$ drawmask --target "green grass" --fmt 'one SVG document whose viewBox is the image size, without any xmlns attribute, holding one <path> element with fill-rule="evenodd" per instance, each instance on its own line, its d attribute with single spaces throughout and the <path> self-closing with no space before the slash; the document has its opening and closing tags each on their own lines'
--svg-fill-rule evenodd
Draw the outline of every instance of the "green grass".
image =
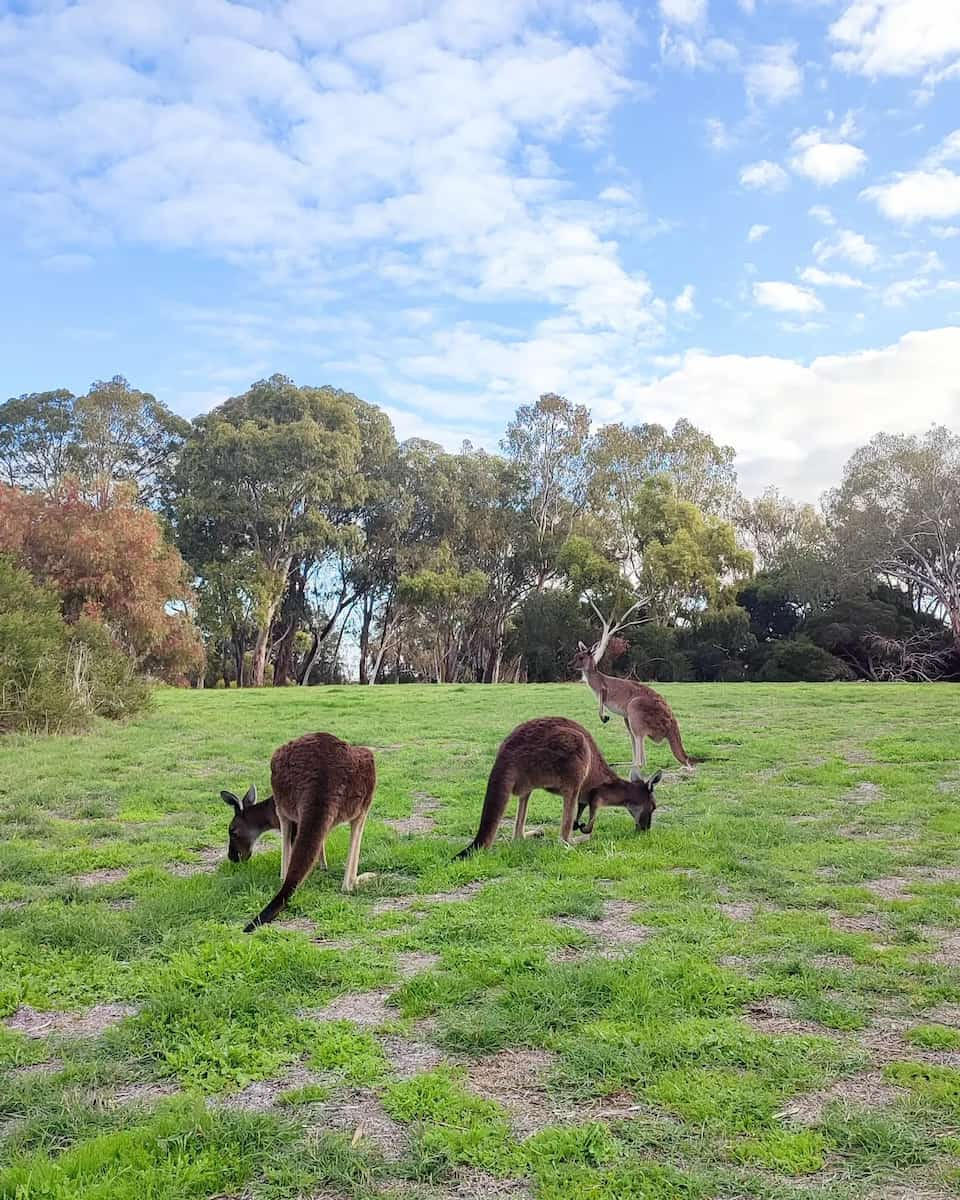
<svg viewBox="0 0 960 1200">
<path fill-rule="evenodd" d="M 698 769 L 683 777 L 663 747 L 650 747 L 650 767 L 668 768 L 651 834 L 638 837 L 625 813 L 602 811 L 593 840 L 568 851 L 557 844 L 559 802 L 537 792 L 528 817 L 546 836 L 453 862 L 475 831 L 487 773 L 499 742 L 519 720 L 556 713 L 584 721 L 613 762 L 625 759 L 629 741 L 615 723 L 601 728 L 585 688 L 571 687 L 338 688 L 230 693 L 161 692 L 154 712 L 125 727 L 103 725 L 82 739 L 7 738 L 0 746 L 0 1017 L 27 1007 L 55 1014 L 122 1002 L 137 1012 L 97 1033 L 55 1029 L 38 1039 L 0 1028 L 0 1200 L 134 1198 L 439 1196 L 464 1171 L 524 1181 L 537 1200 L 721 1200 L 863 1200 L 872 1195 L 959 1191 L 960 966 L 932 957 L 945 936 L 960 933 L 960 696 L 951 687 L 665 686 Z M 330 872 L 317 872 L 296 894 L 288 915 L 314 924 L 314 932 L 272 927 L 246 937 L 241 927 L 277 889 L 279 846 L 273 834 L 248 864 L 204 863 L 204 851 L 225 849 L 229 815 L 218 790 L 268 789 L 268 757 L 283 740 L 319 728 L 373 747 L 380 780 L 360 863 L 378 876 L 349 898 L 339 892 L 348 831 L 330 837 Z M 359 1099 L 405 1131 L 399 1158 L 374 1126 L 321 1134 L 328 1114 Z M 321 1010 L 340 996 L 386 994 L 388 1018 L 354 1022 L 342 1001 L 331 1020 Z M 533 1051 L 542 1080 L 490 1086 L 490 1068 Z M 420 794 L 436 798 L 434 832 L 404 836 L 384 822 L 413 813 Z M 220 1102 L 255 1083 L 275 1099 L 263 1112 L 233 1110 Z M 431 1060 L 404 1062 L 404 1046 L 433 1046 Z M 803 1124 L 794 1114 L 820 1092 L 824 1099 Z M 856 1089 L 863 1077 L 876 1081 L 875 1104 Z"/>
</svg>

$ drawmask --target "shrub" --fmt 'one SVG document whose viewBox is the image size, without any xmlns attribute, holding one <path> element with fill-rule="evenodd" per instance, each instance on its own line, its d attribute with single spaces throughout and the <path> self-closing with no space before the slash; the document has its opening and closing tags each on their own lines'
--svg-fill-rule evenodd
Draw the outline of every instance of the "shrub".
<svg viewBox="0 0 960 1200">
<path fill-rule="evenodd" d="M 27 573 L 0 556 L 0 731 L 61 732 L 81 728 L 97 715 L 116 718 L 141 711 L 149 702 L 150 692 L 145 682 L 137 678 L 129 658 L 113 644 L 104 628 L 85 618 L 68 627 L 60 614 L 58 597 L 50 590 L 35 584 Z"/>
<path fill-rule="evenodd" d="M 849 671 L 840 660 L 803 635 L 773 645 L 757 677 L 767 682 L 827 682 L 851 677 Z"/>
</svg>

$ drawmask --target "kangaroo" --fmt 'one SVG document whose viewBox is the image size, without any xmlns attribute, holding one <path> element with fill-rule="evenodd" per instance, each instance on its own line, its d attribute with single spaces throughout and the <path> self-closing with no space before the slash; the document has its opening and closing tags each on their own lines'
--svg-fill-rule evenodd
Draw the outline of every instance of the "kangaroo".
<svg viewBox="0 0 960 1200">
<path fill-rule="evenodd" d="M 273 920 L 317 863 L 326 870 L 325 842 L 330 831 L 338 825 L 349 821 L 352 830 L 342 887 L 344 892 L 352 892 L 358 882 L 374 876 L 357 874 L 362 835 L 376 785 L 375 758 L 369 749 L 350 745 L 327 733 L 310 733 L 279 747 L 271 758 L 272 797 L 257 805 L 255 787 L 251 787 L 241 802 L 231 791 L 221 791 L 221 798 L 236 811 L 230 825 L 228 855 L 232 861 L 247 861 L 258 838 L 269 828 L 281 830 L 281 890 L 245 928 L 246 933 Z"/>
<path fill-rule="evenodd" d="M 649 736 L 656 744 L 666 739 L 675 758 L 686 768 L 692 768 L 693 764 L 683 746 L 678 724 L 667 702 L 650 687 L 630 680 L 603 674 L 598 670 L 593 652 L 580 641 L 573 662 L 574 667 L 581 672 L 582 679 L 598 698 L 600 721 L 606 723 L 609 719 L 607 710 L 623 717 L 633 746 L 633 767 L 640 768 L 646 764 L 644 741 Z"/>
<path fill-rule="evenodd" d="M 590 807 L 590 824 L 582 828 L 585 835 L 591 834 L 597 808 L 612 805 L 625 806 L 633 817 L 638 831 L 649 830 L 655 808 L 654 788 L 660 777 L 660 773 L 645 783 L 635 770 L 629 781 L 623 780 L 610 769 L 592 736 L 577 723 L 562 717 L 548 717 L 525 722 L 514 729 L 501 745 L 489 777 L 478 833 L 474 839 L 456 858 L 462 859 L 492 845 L 511 795 L 517 795 L 519 800 L 514 833 L 515 841 L 529 835 L 524 831 L 529 794 L 538 787 L 563 797 L 561 841 L 571 846 L 574 823 L 579 824 L 584 808 Z"/>
</svg>

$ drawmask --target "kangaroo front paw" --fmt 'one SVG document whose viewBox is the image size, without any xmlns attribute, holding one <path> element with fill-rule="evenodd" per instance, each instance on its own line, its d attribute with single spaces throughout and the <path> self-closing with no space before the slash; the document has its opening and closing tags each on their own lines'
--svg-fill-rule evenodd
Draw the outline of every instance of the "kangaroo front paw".
<svg viewBox="0 0 960 1200">
<path fill-rule="evenodd" d="M 606 714 L 600 717 L 601 722 L 605 724 L 609 722 L 610 718 L 609 715 Z"/>
</svg>

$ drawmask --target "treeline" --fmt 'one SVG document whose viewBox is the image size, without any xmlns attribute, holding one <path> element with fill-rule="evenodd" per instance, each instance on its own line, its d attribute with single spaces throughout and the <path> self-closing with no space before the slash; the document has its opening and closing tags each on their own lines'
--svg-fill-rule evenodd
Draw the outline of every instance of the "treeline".
<svg viewBox="0 0 960 1200">
<path fill-rule="evenodd" d="M 855 454 L 819 508 L 795 504 L 773 491 L 751 502 L 738 493 L 733 450 L 688 423 L 592 426 L 589 409 L 552 394 L 517 410 L 495 455 L 466 444 L 455 454 L 420 438 L 398 443 L 386 413 L 350 393 L 273 376 L 189 423 L 118 377 L 78 397 L 64 390 L 26 395 L 0 405 L 0 555 L 59 598 L 62 619 L 97 621 L 140 673 L 203 686 L 287 685 L 358 679 L 362 682 L 548 680 L 567 678 L 574 643 L 605 637 L 608 664 L 653 680 L 935 679 L 956 677 L 960 662 L 960 439 L 940 427 L 921 438 L 880 435 Z"/>
</svg>

